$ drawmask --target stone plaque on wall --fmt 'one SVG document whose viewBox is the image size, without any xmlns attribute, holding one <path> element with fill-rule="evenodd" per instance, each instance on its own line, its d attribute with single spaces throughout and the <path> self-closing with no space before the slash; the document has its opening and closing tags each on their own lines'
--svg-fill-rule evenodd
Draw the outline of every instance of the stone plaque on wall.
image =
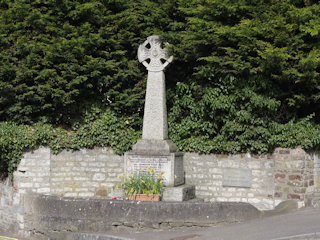
<svg viewBox="0 0 320 240">
<path fill-rule="evenodd" d="M 223 187 L 235 187 L 250 188 L 252 183 L 252 174 L 250 169 L 243 169 L 225 168 L 227 169 L 223 169 L 223 181 L 222 183 Z"/>
</svg>

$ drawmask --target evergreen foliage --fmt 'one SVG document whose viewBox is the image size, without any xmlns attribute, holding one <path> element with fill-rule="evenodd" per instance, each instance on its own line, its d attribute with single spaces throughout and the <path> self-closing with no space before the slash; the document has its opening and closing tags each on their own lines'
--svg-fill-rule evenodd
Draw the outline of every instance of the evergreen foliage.
<svg viewBox="0 0 320 240">
<path fill-rule="evenodd" d="M 0 122 L 0 172 L 9 172 L 11 175 L 18 165 L 24 151 L 35 148 L 39 146 L 47 146 L 51 148 L 54 153 L 58 153 L 61 149 L 78 150 L 81 148 L 91 148 L 95 146 L 110 146 L 114 148 L 115 153 L 120 154 L 129 150 L 131 146 L 135 143 L 141 134 L 141 131 L 135 131 L 132 127 L 134 120 L 122 117 L 118 117 L 108 109 L 96 119 L 94 114 L 88 114 L 85 118 L 81 126 L 76 124 L 73 129 L 67 130 L 59 127 L 55 127 L 49 124 L 38 123 L 31 125 L 17 124 L 13 122 Z"/>
<path fill-rule="evenodd" d="M 136 59 L 137 48 L 149 35 L 158 34 L 171 44 L 170 49 L 175 58 L 166 74 L 170 137 L 182 151 L 211 152 L 267 152 L 279 146 L 286 147 L 301 146 L 306 149 L 315 149 L 319 147 L 320 82 L 320 4 L 313 0 L 116 0 L 63 1 L 59 0 L 0 0 L 0 122 L 0 158 L 2 170 L 8 169 L 11 173 L 16 166 L 22 150 L 39 145 L 49 145 L 55 149 L 64 148 L 76 149 L 80 147 L 111 146 L 120 153 L 128 149 L 139 137 L 141 132 L 146 78 L 146 70 Z"/>
</svg>

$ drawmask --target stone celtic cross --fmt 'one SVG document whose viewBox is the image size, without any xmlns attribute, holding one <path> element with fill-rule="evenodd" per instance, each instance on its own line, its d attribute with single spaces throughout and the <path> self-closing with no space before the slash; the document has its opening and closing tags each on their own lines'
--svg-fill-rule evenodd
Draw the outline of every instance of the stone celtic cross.
<svg viewBox="0 0 320 240">
<path fill-rule="evenodd" d="M 147 39 L 143 44 L 139 46 L 138 53 L 138 57 L 139 61 L 147 68 L 148 72 L 146 96 L 144 112 L 143 129 L 143 135 L 142 139 L 167 140 L 168 138 L 167 110 L 166 107 L 165 80 L 164 70 L 173 59 L 173 56 L 168 57 L 168 50 L 162 47 L 163 43 L 159 36 L 154 35 L 147 38 Z"/>
<path fill-rule="evenodd" d="M 163 71 L 168 64 L 172 62 L 173 58 L 173 56 L 168 57 L 168 53 L 167 49 L 163 48 L 162 47 L 163 43 L 159 36 L 154 35 L 147 38 L 147 39 L 143 44 L 139 46 L 138 52 L 138 56 L 139 62 L 143 63 L 145 67 L 146 67 L 148 71 Z M 149 59 L 149 63 L 147 62 Z"/>
<path fill-rule="evenodd" d="M 164 70 L 173 59 L 173 57 L 168 55 L 168 50 L 163 47 L 163 43 L 159 36 L 150 36 L 138 49 L 138 60 L 147 68 L 148 72 L 146 94 L 144 111 L 142 140 L 141 138 L 132 147 L 132 152 L 126 152 L 124 157 L 126 169 L 126 175 L 138 172 L 149 167 L 153 168 L 157 175 L 163 174 L 163 180 L 166 187 L 171 187 L 180 185 L 184 183 L 183 153 L 177 152 L 177 147 L 168 137 L 168 131 L 165 84 L 165 77 Z"/>
</svg>

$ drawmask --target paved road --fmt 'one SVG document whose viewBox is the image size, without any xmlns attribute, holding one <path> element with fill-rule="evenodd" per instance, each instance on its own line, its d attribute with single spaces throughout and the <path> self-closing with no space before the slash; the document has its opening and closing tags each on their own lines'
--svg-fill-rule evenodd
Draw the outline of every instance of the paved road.
<svg viewBox="0 0 320 240">
<path fill-rule="evenodd" d="M 304 209 L 299 211 L 279 216 L 268 217 L 264 218 L 237 224 L 233 224 L 222 226 L 203 228 L 181 228 L 174 230 L 168 230 L 144 232 L 140 233 L 135 232 L 131 233 L 107 233 L 101 238 L 89 238 L 92 239 L 121 239 L 132 240 L 136 239 L 143 240 L 290 240 L 320 240 L 320 209 Z M 27 240 L 24 238 L 18 237 L 11 234 L 2 232 L 0 230 L 0 240 L 13 240 L 17 239 L 22 240 Z M 6 239 L 4 236 L 10 237 Z M 83 239 L 90 239 L 88 238 L 80 238 Z"/>
<path fill-rule="evenodd" d="M 150 240 L 187 240 L 191 239 L 200 240 L 273 240 L 296 239 L 320 240 L 320 209 L 305 209 L 296 212 L 280 216 L 269 217 L 238 224 L 234 224 L 223 226 L 204 228 L 191 229 L 185 228 L 172 231 L 145 232 L 141 233 L 119 234 L 112 234 L 115 235 L 124 237 L 128 239 Z"/>
<path fill-rule="evenodd" d="M 0 240 L 37 240 L 36 238 L 24 237 L 18 234 L 10 232 L 4 231 L 0 229 Z"/>
<path fill-rule="evenodd" d="M 25 240 L 27 239 L 23 238 L 11 233 L 4 232 L 0 230 L 0 240 Z"/>
</svg>

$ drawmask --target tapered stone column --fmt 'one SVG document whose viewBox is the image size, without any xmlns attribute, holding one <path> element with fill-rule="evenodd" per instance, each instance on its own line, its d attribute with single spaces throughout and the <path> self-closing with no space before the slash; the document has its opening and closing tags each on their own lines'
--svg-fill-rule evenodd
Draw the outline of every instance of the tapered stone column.
<svg viewBox="0 0 320 240">
<path fill-rule="evenodd" d="M 154 139 L 163 140 L 168 139 L 168 134 L 167 113 L 166 104 L 165 81 L 165 75 L 163 71 L 156 71 L 158 72 L 149 71 L 148 73 L 147 86 L 145 106 L 144 110 L 143 129 L 143 134 L 142 139 Z"/>
</svg>

